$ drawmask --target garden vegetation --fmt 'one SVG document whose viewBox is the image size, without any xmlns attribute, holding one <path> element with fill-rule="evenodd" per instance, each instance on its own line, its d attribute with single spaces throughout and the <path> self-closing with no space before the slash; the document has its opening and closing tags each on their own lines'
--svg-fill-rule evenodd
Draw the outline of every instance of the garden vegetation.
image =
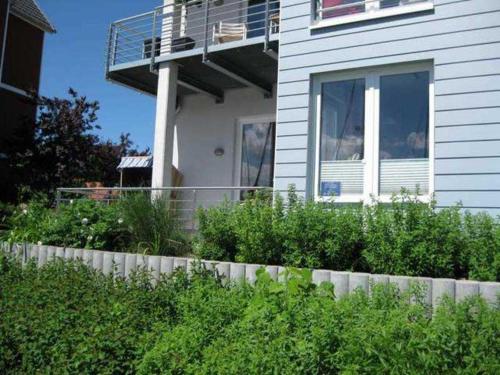
<svg viewBox="0 0 500 375">
<path fill-rule="evenodd" d="M 102 274 L 85 266 L 80 262 L 57 260 L 39 268 L 32 262 L 23 266 L 11 257 L 0 255 L 0 374 L 34 373 L 125 374 L 373 374 L 387 373 L 408 374 L 494 374 L 500 371 L 500 314 L 498 306 L 490 306 L 477 297 L 457 304 L 446 300 L 433 312 L 421 300 L 418 288 L 402 295 L 390 286 L 375 286 L 370 296 L 359 291 L 335 300 L 333 285 L 326 283 L 316 286 L 312 283 L 310 271 L 289 270 L 284 276 L 285 282 L 274 282 L 266 272 L 259 272 L 256 285 L 228 283 L 208 271 L 196 267 L 191 277 L 180 271 L 152 283 L 149 273 L 139 272 L 127 281 Z"/>
<path fill-rule="evenodd" d="M 445 278 L 467 278 L 488 281 L 500 281 L 500 222 L 486 213 L 474 214 L 462 211 L 460 206 L 436 209 L 435 202 L 428 204 L 422 203 L 404 191 L 389 204 L 358 205 L 340 205 L 330 202 L 305 201 L 298 198 L 294 191 L 290 189 L 286 203 L 278 196 L 273 200 L 269 193 L 258 191 L 254 197 L 237 204 L 227 202 L 222 206 L 199 211 L 199 237 L 194 251 L 202 258 L 206 259 L 315 268 L 319 268 L 388 274 Z"/>
</svg>

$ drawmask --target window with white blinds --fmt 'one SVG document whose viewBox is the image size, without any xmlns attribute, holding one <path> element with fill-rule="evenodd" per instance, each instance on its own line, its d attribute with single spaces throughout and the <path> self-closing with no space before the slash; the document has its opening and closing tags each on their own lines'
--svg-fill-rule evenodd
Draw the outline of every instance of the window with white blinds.
<svg viewBox="0 0 500 375">
<path fill-rule="evenodd" d="M 432 70 L 424 63 L 403 66 L 382 68 L 374 71 L 339 74 L 332 73 L 319 76 L 314 80 L 313 93 L 316 103 L 316 171 L 315 196 L 320 197 L 335 196 L 337 201 L 357 201 L 371 198 L 369 196 L 388 197 L 404 188 L 414 193 L 429 194 L 432 190 L 432 119 L 431 102 L 433 86 L 432 79 Z"/>
</svg>

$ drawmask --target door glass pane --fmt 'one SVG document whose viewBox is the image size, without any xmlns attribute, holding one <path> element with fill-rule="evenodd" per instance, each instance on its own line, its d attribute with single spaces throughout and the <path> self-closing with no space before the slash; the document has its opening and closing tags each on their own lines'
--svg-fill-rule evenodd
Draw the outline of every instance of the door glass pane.
<svg viewBox="0 0 500 375">
<path fill-rule="evenodd" d="M 321 195 L 329 195 L 332 191 L 335 195 L 350 194 L 361 194 L 363 190 L 363 173 L 364 143 L 365 79 L 355 79 L 336 82 L 331 82 L 322 84 L 321 102 L 320 180 L 320 189 Z"/>
<path fill-rule="evenodd" d="M 382 194 L 397 192 L 403 187 L 414 191 L 418 184 L 422 193 L 428 191 L 429 118 L 429 72 L 417 72 L 413 73 L 384 76 L 380 77 L 380 142 L 379 146 L 380 164 L 380 190 Z"/>
<path fill-rule="evenodd" d="M 266 186 L 273 187 L 274 149 L 274 134 L 275 122 L 262 122 L 264 123 L 244 124 L 242 128 L 241 172 L 240 183 L 241 186 Z"/>
</svg>

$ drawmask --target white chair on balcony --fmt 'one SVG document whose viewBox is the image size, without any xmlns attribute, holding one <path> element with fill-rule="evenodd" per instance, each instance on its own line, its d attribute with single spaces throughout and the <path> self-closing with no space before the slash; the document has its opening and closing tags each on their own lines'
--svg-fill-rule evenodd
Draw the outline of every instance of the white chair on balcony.
<svg viewBox="0 0 500 375">
<path fill-rule="evenodd" d="M 213 40 L 214 44 L 218 44 L 223 43 L 246 39 L 247 32 L 247 28 L 245 23 L 229 23 L 221 21 L 218 23 L 213 25 Z"/>
</svg>

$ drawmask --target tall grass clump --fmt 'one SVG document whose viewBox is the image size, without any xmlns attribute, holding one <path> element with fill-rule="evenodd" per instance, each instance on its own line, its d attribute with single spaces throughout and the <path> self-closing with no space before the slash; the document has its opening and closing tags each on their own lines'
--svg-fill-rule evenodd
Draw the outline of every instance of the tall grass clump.
<svg viewBox="0 0 500 375">
<path fill-rule="evenodd" d="M 185 253 L 187 249 L 187 239 L 181 228 L 180 221 L 172 207 L 172 201 L 164 194 L 157 195 L 152 197 L 148 194 L 140 193 L 128 194 L 120 203 L 123 214 L 123 219 L 129 229 L 131 236 L 131 247 L 150 254 L 161 255 L 179 255 Z"/>
</svg>

